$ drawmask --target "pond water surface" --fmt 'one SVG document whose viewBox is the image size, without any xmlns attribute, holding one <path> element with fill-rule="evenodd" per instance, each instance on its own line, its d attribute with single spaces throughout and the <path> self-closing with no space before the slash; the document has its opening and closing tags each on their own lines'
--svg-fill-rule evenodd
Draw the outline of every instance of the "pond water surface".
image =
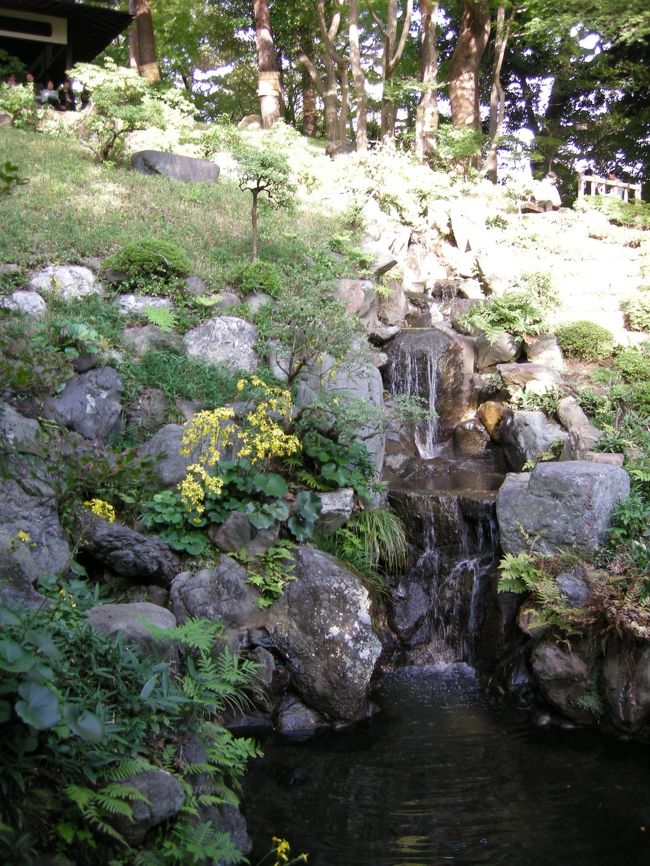
<svg viewBox="0 0 650 866">
<path fill-rule="evenodd" d="M 434 668 L 406 669 L 384 676 L 375 698 L 382 712 L 351 729 L 319 735 L 302 742 L 274 736 L 263 743 L 265 757 L 252 763 L 246 780 L 244 810 L 256 846 L 250 861 L 254 864 L 268 851 L 271 835 L 289 839 L 293 853 L 308 852 L 310 866 L 435 866 L 445 864 L 505 866 L 650 866 L 650 747 L 618 741 L 595 732 L 532 728 L 527 715 L 494 702 L 482 692 L 470 668 L 457 664 Z"/>
</svg>

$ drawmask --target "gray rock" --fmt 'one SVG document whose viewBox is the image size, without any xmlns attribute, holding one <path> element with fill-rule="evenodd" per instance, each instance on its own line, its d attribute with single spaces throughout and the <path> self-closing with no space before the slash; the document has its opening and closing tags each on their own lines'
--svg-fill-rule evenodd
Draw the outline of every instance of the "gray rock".
<svg viewBox="0 0 650 866">
<path fill-rule="evenodd" d="M 45 573 L 60 575 L 68 569 L 72 555 L 58 517 L 56 502 L 53 497 L 31 496 L 14 480 L 7 480 L 0 483 L 0 572 L 11 579 L 13 585 L 27 588 Z M 27 534 L 29 539 L 20 539 L 18 532 Z"/>
<path fill-rule="evenodd" d="M 391 593 L 389 619 L 390 625 L 403 641 L 410 645 L 419 641 L 421 637 L 421 628 L 425 624 L 431 608 L 431 600 L 423 587 L 418 582 L 402 579 Z"/>
<path fill-rule="evenodd" d="M 133 402 L 129 404 L 126 411 L 127 422 L 131 429 L 136 429 L 141 432 L 150 434 L 159 429 L 168 417 L 168 403 L 166 395 L 161 390 L 152 388 L 141 391 Z"/>
<path fill-rule="evenodd" d="M 404 291 L 402 284 L 396 280 L 390 280 L 389 283 L 391 290 L 388 296 L 383 295 L 378 298 L 378 314 L 381 320 L 389 326 L 396 326 L 402 323 L 408 309 L 409 303 Z"/>
<path fill-rule="evenodd" d="M 297 549 L 295 557 L 295 580 L 288 584 L 282 597 L 268 609 L 267 629 L 290 672 L 295 689 L 307 704 L 330 718 L 350 720 L 362 717 L 366 708 L 369 682 L 382 648 L 372 629 L 368 594 L 358 577 L 342 568 L 334 558 L 313 548 L 305 547 Z"/>
<path fill-rule="evenodd" d="M 66 301 L 73 300 L 93 294 L 103 294 L 103 288 L 90 269 L 80 266 L 61 266 L 49 265 L 32 276 L 28 286 L 32 291 L 55 295 Z"/>
<path fill-rule="evenodd" d="M 220 621 L 229 629 L 244 629 L 255 626 L 263 621 L 263 615 L 258 605 L 259 593 L 248 583 L 246 570 L 231 558 L 222 555 L 214 568 L 200 570 L 195 574 L 184 572 L 176 576 L 172 584 L 170 597 L 172 610 L 180 623 L 194 617 Z"/>
<path fill-rule="evenodd" d="M 123 342 L 126 349 L 135 356 L 140 357 L 152 350 L 180 350 L 182 346 L 182 339 L 176 332 L 164 331 L 159 327 L 154 325 L 147 325 L 142 327 L 126 327 L 123 332 Z"/>
<path fill-rule="evenodd" d="M 591 714 L 576 707 L 576 702 L 588 689 L 590 673 L 588 664 L 575 647 L 567 649 L 549 641 L 543 641 L 533 651 L 531 657 L 531 666 L 537 683 L 542 693 L 547 700 L 566 715 L 577 720 L 589 720 Z"/>
<path fill-rule="evenodd" d="M 143 174 L 152 175 L 162 175 L 170 179 L 185 182 L 216 182 L 220 173 L 219 165 L 208 160 L 176 154 L 152 150 L 143 150 L 133 154 L 131 160 L 133 169 Z"/>
<path fill-rule="evenodd" d="M 298 377 L 296 391 L 296 404 L 298 408 L 308 405 L 323 391 L 331 391 L 337 394 L 348 394 L 353 397 L 359 398 L 378 408 L 383 408 L 383 382 L 379 370 L 371 364 L 361 363 L 338 366 L 330 356 L 324 356 L 321 360 L 313 363 Z M 379 474 L 383 465 L 385 445 L 385 437 L 378 425 L 368 426 L 357 428 L 357 435 L 365 444 Z"/>
<path fill-rule="evenodd" d="M 377 298 L 374 291 L 373 283 L 369 280 L 343 278 L 339 280 L 337 288 L 337 295 L 348 311 L 352 315 L 356 315 L 362 318 L 368 314 L 371 310 L 377 307 Z"/>
<path fill-rule="evenodd" d="M 521 340 L 504 332 L 492 341 L 485 336 L 480 336 L 477 341 L 476 352 L 476 369 L 480 372 L 494 372 L 499 364 L 508 364 L 518 357 L 521 347 Z"/>
<path fill-rule="evenodd" d="M 193 275 L 186 277 L 184 281 L 185 285 L 185 292 L 191 296 L 199 296 L 207 294 L 207 286 L 205 282 L 201 277 Z"/>
<path fill-rule="evenodd" d="M 589 455 L 594 452 L 594 448 L 602 435 L 602 431 L 590 424 L 580 427 L 575 427 L 569 430 L 564 445 L 560 460 L 580 460 L 589 459 Z"/>
<path fill-rule="evenodd" d="M 322 509 L 316 523 L 316 530 L 326 533 L 332 533 L 345 524 L 351 516 L 354 504 L 354 491 L 350 488 L 340 488 L 335 491 L 317 494 L 321 501 Z"/>
<path fill-rule="evenodd" d="M 504 415 L 499 427 L 501 439 L 504 445 L 506 456 L 511 467 L 519 472 L 526 463 L 536 461 L 552 447 L 557 447 L 566 440 L 567 434 L 556 422 L 548 418 L 543 412 L 521 410 Z"/>
<path fill-rule="evenodd" d="M 271 296 L 263 292 L 255 292 L 249 295 L 248 295 L 245 302 L 250 314 L 254 316 L 257 313 L 264 307 L 273 301 Z"/>
<path fill-rule="evenodd" d="M 182 425 L 169 423 L 156 432 L 148 441 L 138 448 L 137 452 L 138 458 L 148 458 L 153 460 L 153 470 L 162 484 L 167 487 L 173 486 L 179 483 L 185 476 L 188 466 L 195 462 L 195 457 L 191 454 L 186 456 L 180 455 L 181 442 L 183 431 Z"/>
<path fill-rule="evenodd" d="M 288 734 L 312 732 L 327 724 L 319 713 L 302 703 L 296 695 L 287 695 L 278 706 L 274 718 L 275 726 L 281 733 Z"/>
<path fill-rule="evenodd" d="M 564 366 L 564 359 L 556 337 L 553 335 L 545 335 L 537 337 L 526 337 L 523 344 L 526 357 L 529 362 L 541 364 L 552 368 L 556 370 L 561 370 Z"/>
<path fill-rule="evenodd" d="M 45 409 L 47 417 L 79 433 L 87 439 L 108 439 L 118 433 L 120 429 L 121 402 L 120 398 L 124 388 L 121 377 L 113 368 L 103 367 L 74 377 L 69 379 L 60 395 L 47 401 Z"/>
<path fill-rule="evenodd" d="M 131 801 L 132 813 L 132 821 L 123 816 L 113 817 L 113 824 L 132 846 L 143 842 L 148 831 L 179 813 L 185 801 L 185 794 L 179 781 L 171 774 L 164 770 L 153 769 L 129 778 L 121 784 L 135 788 L 147 798 L 148 803 L 137 800 Z"/>
<path fill-rule="evenodd" d="M 608 645 L 603 666 L 603 676 L 607 706 L 616 725 L 627 731 L 634 732 L 650 721 L 650 647 L 647 643 L 640 645 L 618 643 Z"/>
<path fill-rule="evenodd" d="M 47 307 L 45 302 L 41 296 L 35 291 L 16 291 L 7 297 L 0 299 L 0 307 L 15 311 L 19 311 L 34 318 L 41 318 L 45 316 L 47 312 Z"/>
<path fill-rule="evenodd" d="M 527 393 L 542 394 L 562 384 L 562 377 L 555 369 L 541 364 L 525 363 L 511 363 L 509 364 L 498 364 L 497 369 L 505 385 L 512 394 L 523 389 Z"/>
<path fill-rule="evenodd" d="M 176 627 L 176 619 L 171 612 L 156 604 L 144 602 L 117 604 L 105 604 L 92 607 L 87 613 L 88 620 L 93 628 L 106 635 L 120 634 L 127 643 L 135 645 L 142 654 L 160 657 L 178 657 L 173 639 L 153 635 L 146 625 L 147 622 L 157 628 L 168 629 Z"/>
<path fill-rule="evenodd" d="M 560 421 L 567 431 L 577 427 L 584 427 L 589 426 L 590 422 L 588 417 L 574 397 L 567 396 L 560 399 L 557 404 L 557 414 Z"/>
<path fill-rule="evenodd" d="M 251 114 L 243 117 L 238 124 L 238 129 L 245 130 L 257 130 L 263 128 L 263 121 L 261 115 L 255 114 Z"/>
<path fill-rule="evenodd" d="M 173 309 L 173 304 L 171 299 L 137 294 L 122 294 L 117 300 L 117 307 L 121 314 L 142 317 L 146 315 L 147 308 L 162 309 Z"/>
<path fill-rule="evenodd" d="M 484 454 L 490 443 L 490 435 L 484 425 L 477 417 L 460 423 L 454 430 L 453 437 L 454 450 L 457 455 L 469 457 L 477 457 Z"/>
<path fill-rule="evenodd" d="M 217 299 L 215 305 L 215 309 L 222 309 L 226 310 L 238 307 L 242 302 L 240 296 L 233 292 L 229 291 L 223 291 L 218 293 Z"/>
<path fill-rule="evenodd" d="M 579 572 L 563 572 L 557 575 L 555 581 L 562 594 L 566 606 L 572 608 L 582 608 L 590 604 L 593 600 L 593 593 L 591 584 L 585 571 L 580 570 Z"/>
<path fill-rule="evenodd" d="M 189 357 L 198 357 L 205 362 L 214 364 L 223 363 L 233 370 L 255 371 L 258 365 L 258 359 L 253 347 L 256 340 L 256 330 L 254 326 L 242 319 L 230 316 L 209 318 L 185 334 L 184 341 L 185 350 Z"/>
<path fill-rule="evenodd" d="M 233 511 L 222 525 L 213 524 L 209 528 L 207 534 L 211 542 L 220 550 L 226 553 L 235 552 L 242 550 L 250 557 L 254 559 L 261 557 L 277 542 L 280 527 L 277 523 L 265 530 L 257 530 L 252 525 L 246 515 L 237 511 Z"/>
<path fill-rule="evenodd" d="M 593 550 L 606 543 L 612 510 L 615 504 L 629 494 L 630 485 L 627 473 L 618 467 L 603 465 L 587 461 L 539 463 L 530 474 L 508 474 L 497 495 L 497 515 L 503 551 L 515 554 L 528 549 L 531 544 L 534 550 L 544 553 L 553 553 L 562 548 L 574 546 Z"/>
<path fill-rule="evenodd" d="M 118 523 L 109 523 L 104 520 L 82 514 L 83 530 L 80 540 L 81 548 L 85 553 L 118 575 L 140 584 L 155 584 L 163 586 L 169 586 L 174 577 L 181 571 L 180 561 L 165 542 L 154 536 L 146 536 Z"/>
</svg>

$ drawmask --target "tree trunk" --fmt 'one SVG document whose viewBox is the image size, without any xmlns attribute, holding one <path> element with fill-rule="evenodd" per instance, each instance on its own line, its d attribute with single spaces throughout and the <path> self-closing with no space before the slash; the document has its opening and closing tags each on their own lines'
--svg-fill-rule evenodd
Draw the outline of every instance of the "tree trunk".
<svg viewBox="0 0 650 866">
<path fill-rule="evenodd" d="M 415 127 L 415 152 L 418 159 L 423 162 L 435 149 L 435 137 L 438 125 L 437 82 L 438 61 L 435 41 L 436 33 L 435 17 L 438 5 L 438 0 L 420 0 L 420 11 L 422 31 L 421 62 L 421 70 L 422 94 L 417 107 Z"/>
<path fill-rule="evenodd" d="M 479 103 L 479 74 L 481 62 L 490 33 L 490 14 L 487 0 L 463 0 L 463 4 L 459 34 L 449 70 L 449 94 L 453 125 L 459 127 L 469 127 L 477 130 L 481 129 Z"/>
<path fill-rule="evenodd" d="M 411 22 L 413 7 L 413 0 L 406 0 L 406 7 L 399 42 L 397 37 L 398 31 L 397 15 L 398 9 L 398 0 L 388 0 L 386 26 L 374 10 L 371 3 L 367 0 L 367 6 L 374 20 L 378 27 L 384 43 L 382 58 L 382 79 L 383 89 L 381 113 L 381 137 L 383 142 L 390 142 L 394 139 L 397 110 L 397 105 L 390 91 L 390 83 L 396 67 L 402 57 L 408 37 Z"/>
<path fill-rule="evenodd" d="M 137 37 L 137 47 L 135 53 L 138 71 L 140 76 L 152 82 L 160 80 L 160 73 L 157 60 L 151 7 L 148 0 L 130 0 L 129 9 L 135 17 L 135 26 Z"/>
<path fill-rule="evenodd" d="M 303 122 L 302 127 L 304 136 L 315 137 L 317 134 L 317 120 L 316 91 L 308 71 L 303 67 L 301 78 L 303 105 Z"/>
<path fill-rule="evenodd" d="M 280 85 L 280 76 L 270 23 L 268 0 L 253 0 L 253 7 L 258 57 L 258 93 L 263 127 L 268 130 L 281 115 Z"/>
<path fill-rule="evenodd" d="M 354 82 L 357 108 L 356 113 L 356 145 L 357 151 L 367 151 L 367 112 L 368 100 L 365 76 L 361 63 L 361 57 L 359 35 L 358 10 L 358 0 L 349 0 L 349 31 L 350 53 L 352 73 Z"/>
<path fill-rule="evenodd" d="M 504 0 L 499 0 L 499 5 L 497 11 L 492 80 L 490 99 L 490 111 L 489 126 L 490 146 L 483 167 L 484 174 L 492 183 L 497 184 L 497 153 L 498 141 L 502 133 L 505 116 L 505 92 L 500 80 L 500 76 L 507 44 L 510 34 L 513 19 L 518 8 L 513 7 L 510 16 L 507 20 Z"/>
<path fill-rule="evenodd" d="M 251 212 L 252 234 L 252 261 L 257 261 L 258 257 L 258 205 L 257 207 L 258 190 L 252 189 L 252 207 Z"/>
</svg>

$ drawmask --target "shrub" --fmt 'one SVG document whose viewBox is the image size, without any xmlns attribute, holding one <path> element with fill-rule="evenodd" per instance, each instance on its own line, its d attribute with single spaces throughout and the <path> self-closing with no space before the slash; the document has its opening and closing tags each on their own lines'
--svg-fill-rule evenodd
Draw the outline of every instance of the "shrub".
<svg viewBox="0 0 650 866">
<path fill-rule="evenodd" d="M 41 587 L 53 597 L 49 606 L 23 611 L 0 608 L 3 639 L 0 643 L 0 720 L 4 744 L 0 758 L 0 860 L 26 866 L 45 852 L 58 862 L 99 865 L 140 861 L 167 864 L 182 862 L 239 862 L 231 841 L 208 822 L 197 821 L 199 800 L 190 783 L 194 769 L 183 761 L 179 748 L 186 736 L 198 734 L 208 756 L 201 768 L 208 786 L 201 794 L 201 805 L 212 805 L 233 797 L 247 757 L 258 753 L 251 740 L 236 740 L 212 718 L 228 705 L 244 701 L 243 690 L 253 685 L 255 668 L 248 662 L 240 663 L 226 651 L 214 659 L 211 654 L 220 630 L 214 623 L 191 622 L 162 634 L 183 646 L 187 668 L 180 674 L 171 662 L 147 659 L 127 646 L 118 635 L 104 635 L 91 627 L 84 612 L 98 600 L 79 580 L 59 586 L 54 580 L 44 579 Z M 150 833 L 138 852 L 130 850 L 115 825 L 115 815 L 127 820 L 141 795 L 128 781 L 132 776 L 161 766 L 176 777 L 185 791 L 183 810 L 162 832 Z"/>
<path fill-rule="evenodd" d="M 238 289 L 245 295 L 257 292 L 263 292 L 275 298 L 283 286 L 280 272 L 275 263 L 259 260 L 246 262 L 236 265 L 230 277 L 230 281 L 234 288 Z"/>
<path fill-rule="evenodd" d="M 629 348 L 623 350 L 616 355 L 613 362 L 613 366 L 621 375 L 624 381 L 633 383 L 643 381 L 650 381 L 650 350 L 643 348 Z"/>
<path fill-rule="evenodd" d="M 125 272 L 127 276 L 134 279 L 152 277 L 157 277 L 163 280 L 169 280 L 174 277 L 186 275 L 191 269 L 191 262 L 185 251 L 178 245 L 171 241 L 155 238 L 147 238 L 128 242 L 123 247 L 104 260 L 103 266 Z"/>
<path fill-rule="evenodd" d="M 593 361 L 602 360 L 611 356 L 614 349 L 615 342 L 612 333 L 604 327 L 589 321 L 583 320 L 566 324 L 557 328 L 556 333 L 559 345 L 566 355 L 586 361 Z"/>
<path fill-rule="evenodd" d="M 43 325 L 22 314 L 0 310 L 0 378 L 3 388 L 15 394 L 32 397 L 44 397 L 52 394 L 73 375 L 73 371 L 60 349 L 52 344 Z"/>
<path fill-rule="evenodd" d="M 16 187 L 27 182 L 20 175 L 18 165 L 8 160 L 0 164 L 0 196 L 7 195 L 11 193 Z"/>
<path fill-rule="evenodd" d="M 21 85 L 10 87 L 3 83 L 0 87 L 0 109 L 12 116 L 12 125 L 21 128 L 36 128 L 44 112 L 38 106 L 35 101 L 33 87 L 26 85 Z"/>
<path fill-rule="evenodd" d="M 626 325 L 627 328 L 634 331 L 650 331 L 650 292 L 643 292 L 621 302 L 621 309 L 625 315 Z"/>
</svg>

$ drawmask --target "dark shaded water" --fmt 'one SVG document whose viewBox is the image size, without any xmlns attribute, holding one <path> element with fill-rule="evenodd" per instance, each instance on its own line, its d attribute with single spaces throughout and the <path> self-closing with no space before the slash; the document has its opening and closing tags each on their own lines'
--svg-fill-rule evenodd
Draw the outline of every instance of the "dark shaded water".
<svg viewBox="0 0 650 866">
<path fill-rule="evenodd" d="M 308 852 L 310 866 L 436 866 L 440 864 L 507 866 L 650 866 L 650 749 L 587 732 L 533 729 L 524 715 L 494 703 L 481 692 L 470 669 L 460 664 L 443 668 L 407 669 L 384 677 L 376 698 L 383 712 L 351 730 L 323 735 L 301 742 L 273 738 L 264 744 L 265 758 L 252 763 L 245 785 L 245 815 L 256 844 L 252 864 L 268 851 L 271 835 L 283 836 L 291 841 L 293 853 Z"/>
</svg>

